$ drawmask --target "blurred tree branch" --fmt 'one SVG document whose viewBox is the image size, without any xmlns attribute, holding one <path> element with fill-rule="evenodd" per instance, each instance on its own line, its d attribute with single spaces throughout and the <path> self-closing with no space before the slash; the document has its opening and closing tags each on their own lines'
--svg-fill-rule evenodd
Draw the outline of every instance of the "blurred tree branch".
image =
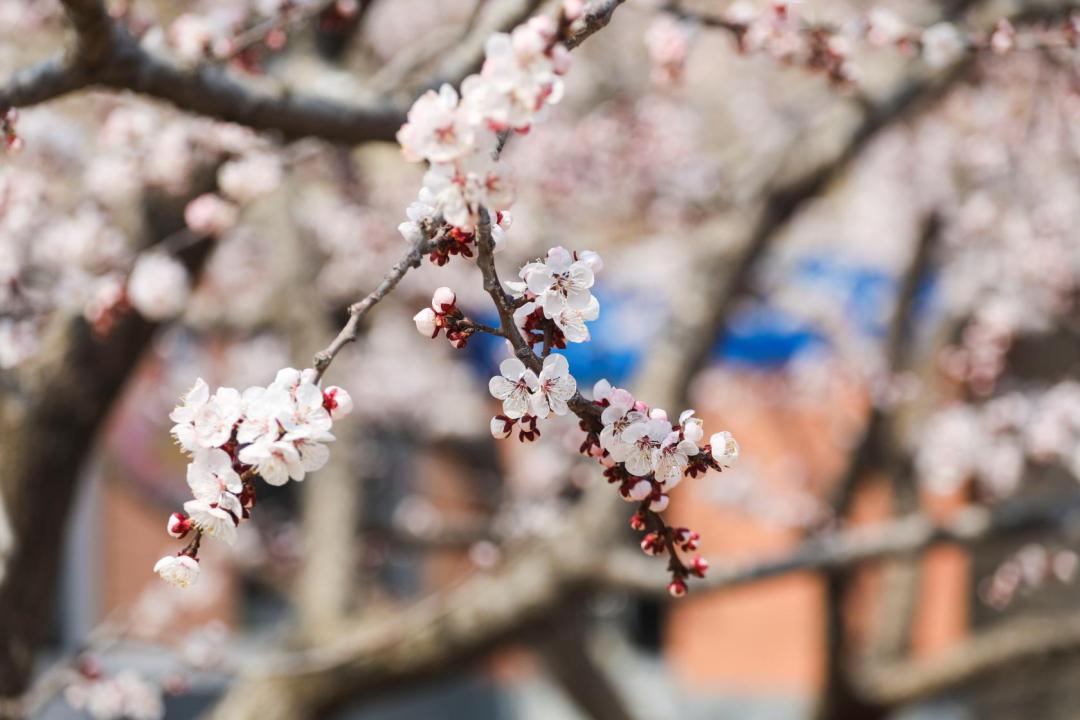
<svg viewBox="0 0 1080 720">
<path fill-rule="evenodd" d="M 726 563 L 721 559 L 715 559 L 706 578 L 695 584 L 694 593 L 726 589 L 771 579 L 793 573 L 847 571 L 859 565 L 899 557 L 916 555 L 938 545 L 951 544 L 968 547 L 990 540 L 1041 530 L 1051 530 L 1070 533 L 1080 527 L 1080 494 L 1071 494 L 1048 501 L 1007 503 L 995 508 L 973 505 L 959 510 L 939 522 L 921 512 L 863 527 L 855 527 L 806 540 L 793 550 L 771 559 L 759 559 L 739 564 Z M 646 558 L 629 550 L 609 553 L 597 579 L 603 587 L 663 598 L 666 594 L 663 587 L 664 573 Z"/>
<path fill-rule="evenodd" d="M 219 68 L 203 65 L 188 69 L 142 47 L 107 12 L 102 0 L 64 0 L 64 8 L 77 35 L 73 47 L 65 54 L 19 72 L 0 88 L 0 108 L 23 107 L 48 101 L 81 89 L 99 87 L 129 91 L 170 102 L 182 110 L 244 125 L 257 130 L 275 131 L 288 141 L 308 136 L 345 144 L 393 140 L 410 104 L 374 95 L 347 103 L 288 91 L 277 93 L 258 88 Z M 604 1 L 588 14 L 582 28 L 566 41 L 573 48 L 607 24 L 619 2 Z M 477 65 L 483 49 L 482 42 L 475 46 L 476 57 L 464 58 L 453 67 L 465 75 Z M 459 83 L 463 76 L 441 78 L 450 83 Z"/>
<path fill-rule="evenodd" d="M 39 355 L 12 372 L 14 390 L 0 397 L 0 454 L 6 461 L 0 465 L 0 499 L 11 521 L 15 541 L 10 555 L 0 559 L 5 565 L 0 586 L 0 697 L 15 697 L 25 689 L 32 667 L 36 648 L 51 617 L 64 531 L 80 474 L 91 451 L 96 434 L 158 326 L 132 311 L 123 315 L 111 330 L 108 339 L 99 338 L 83 316 L 60 313 L 50 321 Z M 184 198 L 170 198 L 168 202 L 147 202 L 145 226 L 163 233 L 144 244 L 149 245 L 183 227 Z M 211 248 L 210 238 L 202 238 L 179 254 L 194 275 L 198 274 Z M 193 180 L 193 196 L 213 186 L 214 167 Z"/>
</svg>

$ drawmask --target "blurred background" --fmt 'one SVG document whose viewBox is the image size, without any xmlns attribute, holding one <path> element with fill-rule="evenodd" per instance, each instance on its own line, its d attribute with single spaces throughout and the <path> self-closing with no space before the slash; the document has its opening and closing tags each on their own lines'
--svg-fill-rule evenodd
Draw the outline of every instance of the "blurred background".
<svg viewBox="0 0 1080 720">
<path fill-rule="evenodd" d="M 306 367 L 407 247 L 397 230 L 424 174 L 387 138 L 345 143 L 255 131 L 120 89 L 85 89 L 21 109 L 0 167 L 0 585 L 0 713 L 47 718 L 319 717 L 397 720 L 928 718 L 1074 718 L 1080 673 L 1080 593 L 1074 583 L 1080 503 L 1080 337 L 1075 314 L 1080 267 L 1076 24 L 1069 4 L 950 0 L 626 3 L 574 53 L 564 99 L 526 135 L 512 137 L 503 154 L 518 187 L 506 248 L 496 259 L 504 280 L 555 245 L 602 254 L 591 342 L 564 351 L 583 393 L 602 377 L 673 414 L 692 406 L 710 431 L 730 430 L 742 445 L 738 467 L 683 482 L 665 517 L 700 532 L 711 575 L 681 600 L 667 597 L 663 559 L 643 557 L 626 522 L 632 512 L 578 448 L 583 437 L 572 417 L 548 421 L 537 443 L 492 440 L 488 420 L 501 409 L 486 388 L 505 352 L 504 341 L 478 335 L 461 351 L 417 334 L 411 318 L 445 284 L 471 318 L 498 322 L 474 263 L 462 257 L 416 269 L 371 313 L 326 376 L 352 394 L 357 410 L 336 425 L 330 464 L 301 483 L 259 488 L 258 506 L 235 546 L 207 545 L 198 586 L 181 591 L 161 584 L 150 568 L 177 548 L 163 521 L 190 496 L 167 414 L 196 379 L 236 388 L 268 384 L 280 367 Z M 423 89 L 476 64 L 483 39 L 552 5 L 502 0 L 363 0 L 311 3 L 124 0 L 108 4 L 115 22 L 178 68 L 213 67 L 258 90 L 407 107 Z M 8 77 L 74 42 L 59 2 L 0 0 L 0 75 Z M 235 200 L 239 218 L 220 234 L 185 230 L 184 207 L 214 190 Z M 141 295 L 175 310 L 140 312 L 131 268 L 155 252 L 183 262 L 188 280 L 145 272 Z"/>
</svg>

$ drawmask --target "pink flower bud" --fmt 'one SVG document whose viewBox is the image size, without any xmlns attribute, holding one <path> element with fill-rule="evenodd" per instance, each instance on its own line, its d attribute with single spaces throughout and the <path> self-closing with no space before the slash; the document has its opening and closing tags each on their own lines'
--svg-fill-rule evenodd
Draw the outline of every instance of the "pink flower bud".
<svg viewBox="0 0 1080 720">
<path fill-rule="evenodd" d="M 583 0 L 564 0 L 562 6 L 562 11 L 565 17 L 568 21 L 572 22 L 580 18 L 584 13 L 584 4 Z"/>
<path fill-rule="evenodd" d="M 184 537 L 190 530 L 192 526 L 191 520 L 179 512 L 174 512 L 169 516 L 166 528 L 167 532 L 171 537 L 179 539 Z"/>
<path fill-rule="evenodd" d="M 338 0 L 335 5 L 335 9 L 338 15 L 344 18 L 350 18 L 356 15 L 359 9 L 359 3 L 355 0 Z"/>
<path fill-rule="evenodd" d="M 668 506 L 670 499 L 669 495 L 665 494 L 661 494 L 660 497 L 651 502 L 649 508 L 654 512 L 663 512 Z"/>
<path fill-rule="evenodd" d="M 438 333 L 438 326 L 436 322 L 436 313 L 430 308 L 425 308 L 414 316 L 413 320 L 419 333 L 427 337 L 434 338 Z"/>
<path fill-rule="evenodd" d="M 640 501 L 645 499 L 651 495 L 653 488 L 652 484 L 649 480 L 641 479 L 630 488 L 629 487 L 628 497 L 633 500 Z"/>
<path fill-rule="evenodd" d="M 698 555 L 693 560 L 691 564 L 690 571 L 693 575 L 700 578 L 704 578 L 708 569 L 709 565 L 708 561 Z"/>
<path fill-rule="evenodd" d="M 554 46 L 551 51 L 551 58 L 554 72 L 560 76 L 568 72 L 570 65 L 570 51 L 561 43 Z"/>
<path fill-rule="evenodd" d="M 684 581 L 680 579 L 675 579 L 668 586 L 668 591 L 672 597 L 680 598 L 686 595 L 688 591 L 688 587 Z"/>
<path fill-rule="evenodd" d="M 354 408 L 354 403 L 349 393 L 342 388 L 335 386 L 331 386 L 324 391 L 324 400 L 323 404 L 333 420 L 337 420 L 350 414 Z"/>
<path fill-rule="evenodd" d="M 447 313 L 453 309 L 456 301 L 456 295 L 449 287 L 440 287 L 434 293 L 432 301 L 432 308 L 437 313 Z"/>
<path fill-rule="evenodd" d="M 630 527 L 636 531 L 644 531 L 646 528 L 646 524 L 644 516 L 640 513 L 636 513 L 630 517 Z"/>
<path fill-rule="evenodd" d="M 648 533 L 642 540 L 640 544 L 644 553 L 651 556 L 656 556 L 664 553 L 664 544 L 662 538 L 656 533 Z"/>
<path fill-rule="evenodd" d="M 238 220 L 238 211 L 235 205 L 212 193 L 207 193 L 196 198 L 187 205 L 184 212 L 185 222 L 192 231 L 199 234 L 216 236 L 232 228 Z"/>
<path fill-rule="evenodd" d="M 679 541 L 683 550 L 686 551 L 693 551 L 698 549 L 700 542 L 700 535 L 696 532 L 687 532 L 685 538 Z"/>
</svg>

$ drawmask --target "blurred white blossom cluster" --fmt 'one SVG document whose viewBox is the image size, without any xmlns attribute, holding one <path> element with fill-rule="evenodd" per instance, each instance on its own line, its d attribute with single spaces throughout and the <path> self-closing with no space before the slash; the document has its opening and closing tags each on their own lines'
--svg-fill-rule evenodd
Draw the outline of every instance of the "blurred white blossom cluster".
<svg viewBox="0 0 1080 720">
<path fill-rule="evenodd" d="M 989 577 L 983 579 L 978 588 L 980 598 L 988 605 L 1000 611 L 1008 607 L 1019 597 L 1030 595 L 1051 582 L 1070 583 L 1075 577 L 1080 561 L 1074 550 L 1052 547 L 1039 543 L 1029 543 L 1003 561 Z"/>
<path fill-rule="evenodd" d="M 331 430 L 334 421 L 352 412 L 352 398 L 340 387 L 319 388 L 315 371 L 286 368 L 266 387 L 254 386 L 241 392 L 229 387 L 218 388 L 212 395 L 203 379 L 199 379 L 169 416 L 175 424 L 171 431 L 181 449 L 193 458 L 187 469 L 187 481 L 194 498 L 184 504 L 184 512 L 173 513 L 166 522 L 168 535 L 180 539 L 195 531 L 194 540 L 177 554 L 160 559 L 154 569 L 166 582 L 183 588 L 193 583 L 199 575 L 198 552 L 203 536 L 235 543 L 239 523 L 249 518 L 256 499 L 254 480 L 257 476 L 273 486 L 306 479 L 306 475 L 323 467 L 330 456 L 325 443 L 335 440 Z"/>
<path fill-rule="evenodd" d="M 161 687 L 132 671 L 123 671 L 113 675 L 105 674 L 93 664 L 84 664 L 79 670 L 78 678 L 65 688 L 64 696 L 69 705 L 78 710 L 83 710 L 96 720 L 160 720 L 166 716 Z"/>
<path fill-rule="evenodd" d="M 1010 392 L 977 405 L 957 404 L 942 409 L 933 414 L 922 429 L 916 443 L 916 466 L 923 481 L 935 492 L 951 493 L 971 479 L 993 497 L 1007 496 L 1018 488 L 1030 464 L 1056 463 L 1080 478 L 1080 383 L 1067 379 L 1042 391 Z"/>
<path fill-rule="evenodd" d="M 526 133 L 548 105 L 558 103 L 564 93 L 561 77 L 569 67 L 569 51 L 558 41 L 556 21 L 547 16 L 536 16 L 509 34 L 495 33 L 487 42 L 482 70 L 462 81 L 461 94 L 447 84 L 438 91 L 428 91 L 414 103 L 398 135 L 406 160 L 430 163 L 418 199 L 407 209 L 408 220 L 398 228 L 407 241 L 415 244 L 430 236 L 444 222 L 452 226 L 453 244 L 432 254 L 435 261 L 453 254 L 472 255 L 469 245 L 482 207 L 496 214 L 493 232 L 497 248 L 501 246 L 500 238 L 510 219 L 506 212 L 514 199 L 513 183 L 504 165 L 496 159 L 507 132 Z M 561 15 L 571 22 L 580 18 L 583 10 L 581 2 L 567 2 Z"/>
<path fill-rule="evenodd" d="M 885 7 L 874 7 L 837 23 L 821 22 L 801 9 L 799 0 L 774 0 L 761 4 L 748 0 L 735 0 L 721 14 L 704 16 L 676 7 L 660 13 L 645 34 L 644 40 L 654 67 L 653 79 L 662 84 L 672 84 L 680 80 L 686 64 L 691 39 L 701 25 L 731 33 L 740 53 L 769 55 L 781 63 L 824 75 L 833 83 L 844 85 L 857 82 L 860 74 L 855 58 L 856 50 L 892 47 L 907 55 L 917 55 L 931 68 L 942 69 L 969 52 L 986 50 L 996 54 L 1005 54 L 1017 49 L 1075 47 L 1080 20 L 1075 15 L 1054 27 L 1020 34 L 1008 19 L 1001 19 L 989 33 L 970 33 L 945 20 L 923 29 Z"/>
<path fill-rule="evenodd" d="M 280 161 L 252 131 L 233 125 L 171 115 L 154 107 L 114 101 L 100 115 L 100 125 L 94 132 L 95 153 L 83 164 L 49 130 L 74 132 L 74 128 L 54 128 L 50 114 L 36 115 L 25 129 L 35 138 L 18 165 L 0 164 L 0 258 L 0 368 L 13 367 L 34 354 L 45 324 L 56 311 L 82 315 L 100 339 L 107 339 L 116 323 L 132 310 L 155 323 L 177 317 L 188 308 L 193 282 L 180 254 L 202 236 L 224 234 L 238 224 L 240 207 L 274 189 L 281 179 Z M 144 250 L 146 228 L 132 222 L 144 204 L 156 197 L 177 197 L 192 192 L 194 179 L 202 171 L 220 163 L 215 180 L 221 194 L 204 194 L 191 201 L 184 214 L 188 230 L 154 239 L 155 245 Z M 84 198 L 71 198 L 62 185 L 51 181 L 59 173 L 79 173 L 90 194 Z"/>
</svg>

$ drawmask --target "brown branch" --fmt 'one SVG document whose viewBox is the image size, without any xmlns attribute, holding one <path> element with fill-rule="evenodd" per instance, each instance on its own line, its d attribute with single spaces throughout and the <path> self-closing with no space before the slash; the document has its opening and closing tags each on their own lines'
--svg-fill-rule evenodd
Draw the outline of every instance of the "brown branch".
<svg viewBox="0 0 1080 720">
<path fill-rule="evenodd" d="M 345 144 L 392 140 L 404 120 L 408 106 L 386 98 L 371 98 L 348 103 L 286 91 L 278 94 L 258 88 L 214 66 L 186 68 L 142 48 L 119 24 L 109 17 L 101 0 L 66 0 L 65 9 L 78 37 L 74 48 L 64 59 L 56 58 L 18 73 L 0 87 L 0 108 L 31 106 L 91 86 L 131 91 L 169 102 L 181 110 L 280 134 L 286 141 L 310 136 Z M 565 40 L 572 49 L 608 23 L 620 1 L 606 0 L 588 14 L 581 29 Z M 459 68 L 467 73 L 477 62 L 462 62 Z M 464 76 L 447 79 L 458 83 Z"/>
<path fill-rule="evenodd" d="M 882 707 L 864 701 L 853 686 L 849 663 L 848 634 L 844 616 L 851 577 L 849 568 L 842 566 L 825 572 L 825 619 L 826 677 L 816 717 L 825 718 L 850 714 L 872 719 L 882 715 Z M 848 465 L 833 489 L 830 504 L 834 521 L 842 521 L 850 511 L 858 491 L 871 471 L 892 469 L 893 483 L 897 483 L 899 464 L 896 458 L 896 432 L 892 409 L 875 402 L 861 439 L 849 459 Z M 918 288 L 927 272 L 939 229 L 939 219 L 933 214 L 924 224 L 898 289 L 884 350 L 887 372 L 891 378 L 903 371 L 910 363 L 912 347 L 910 339 L 911 320 Z"/>
<path fill-rule="evenodd" d="M 591 4 L 580 23 L 580 27 L 575 30 L 563 41 L 567 48 L 572 50 L 609 23 L 614 13 L 625 0 L 598 0 Z"/>
<path fill-rule="evenodd" d="M 477 264 L 481 271 L 484 289 L 494 302 L 500 321 L 499 334 L 507 338 L 514 350 L 515 356 L 534 372 L 539 373 L 542 368 L 542 360 L 534 352 L 519 330 L 514 320 L 515 300 L 505 290 L 499 278 L 494 262 L 494 246 L 491 235 L 490 216 L 486 208 L 480 207 L 476 236 L 477 248 Z M 597 406 L 577 392 L 568 402 L 571 411 L 590 426 L 598 427 L 600 412 Z"/>
<path fill-rule="evenodd" d="M 15 75 L 0 90 L 0 107 L 26 106 L 48 101 L 73 91 L 93 86 L 132 91 L 170 102 L 179 109 L 246 125 L 255 129 L 279 132 L 284 138 L 317 137 L 334 142 L 351 143 L 392 139 L 404 119 L 407 108 L 383 99 L 347 103 L 290 92 L 276 94 L 251 86 L 218 68 L 206 66 L 187 69 L 145 50 L 107 14 L 100 0 L 66 0 L 65 9 L 78 36 L 74 48 L 63 60 L 57 58 Z"/>
<path fill-rule="evenodd" d="M 1069 495 L 1053 502 L 1027 503 L 1009 503 L 994 509 L 976 505 L 957 511 L 940 523 L 920 513 L 866 527 L 853 528 L 805 541 L 796 549 L 771 559 L 759 559 L 741 565 L 717 559 L 711 562 L 707 577 L 694 583 L 694 592 L 699 593 L 736 587 L 795 573 L 815 573 L 845 570 L 863 564 L 920 553 L 932 547 L 943 544 L 970 546 L 990 540 L 1048 528 L 1066 530 L 1075 526 L 1080 517 L 1080 495 Z M 602 587 L 658 597 L 666 597 L 663 587 L 664 571 L 638 553 L 627 550 L 610 553 L 596 579 Z"/>
<path fill-rule="evenodd" d="M 51 600 L 55 599 L 63 536 L 83 464 L 92 449 L 97 432 L 158 326 L 131 312 L 120 318 L 106 340 L 96 336 L 82 316 L 58 313 L 49 321 L 39 354 L 12 372 L 16 390 L 0 395 L 0 455 L 6 461 L 0 465 L 0 502 L 11 521 L 15 541 L 0 586 L 0 697 L 15 697 L 24 691 L 32 670 L 35 651 L 52 616 Z M 148 218 L 146 233 L 152 239 L 169 235 L 183 224 L 184 198 L 170 198 L 168 202 L 147 198 L 147 216 L 158 201 L 159 218 Z M 199 243 L 189 246 L 179 255 L 194 275 L 202 267 L 212 245 L 206 237 Z M 192 182 L 194 195 L 212 188 L 213 169 Z"/>
<path fill-rule="evenodd" d="M 629 709 L 606 671 L 594 660 L 587 646 L 584 619 L 580 611 L 570 608 L 549 638 L 541 644 L 541 655 L 548 673 L 585 716 L 597 720 L 634 720 L 635 716 Z"/>
<path fill-rule="evenodd" d="M 431 251 L 438 239 L 426 239 L 416 243 L 394 264 L 376 288 L 363 299 L 349 306 L 348 310 L 349 318 L 345 325 L 329 345 L 314 356 L 313 365 L 317 372 L 317 382 L 344 346 L 357 339 L 359 323 L 368 312 L 391 292 L 410 269 L 419 267 L 425 254 Z"/>
<path fill-rule="evenodd" d="M 615 524 L 606 522 L 603 510 L 612 493 L 600 486 L 601 493 L 590 494 L 570 513 L 559 533 L 512 554 L 490 573 L 477 573 L 457 587 L 381 616 L 372 611 L 354 628 L 340 634 L 338 642 L 322 647 L 260 660 L 212 713 L 214 718 L 282 718 L 309 717 L 357 696 L 368 702 L 400 688 L 462 669 L 508 641 L 549 637 L 553 617 L 589 576 L 598 540 L 616 533 Z"/>
</svg>

